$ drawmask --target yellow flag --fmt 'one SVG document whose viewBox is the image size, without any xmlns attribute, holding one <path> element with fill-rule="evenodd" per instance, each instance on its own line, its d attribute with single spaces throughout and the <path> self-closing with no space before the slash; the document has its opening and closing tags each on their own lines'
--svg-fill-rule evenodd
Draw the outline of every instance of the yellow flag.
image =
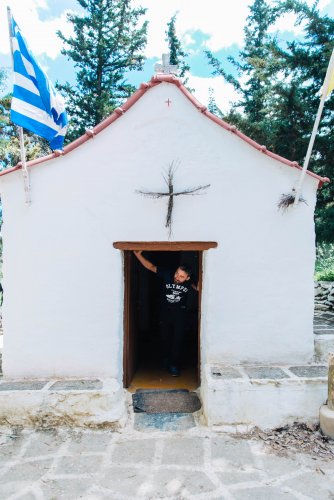
<svg viewBox="0 0 334 500">
<path fill-rule="evenodd" d="M 326 95 L 329 95 L 330 93 L 334 88 L 334 68 L 330 77 L 329 84 Z"/>
<path fill-rule="evenodd" d="M 333 49 L 331 57 L 327 71 L 324 83 L 323 90 L 325 94 L 326 97 L 331 93 L 334 88 L 334 49 Z"/>
</svg>

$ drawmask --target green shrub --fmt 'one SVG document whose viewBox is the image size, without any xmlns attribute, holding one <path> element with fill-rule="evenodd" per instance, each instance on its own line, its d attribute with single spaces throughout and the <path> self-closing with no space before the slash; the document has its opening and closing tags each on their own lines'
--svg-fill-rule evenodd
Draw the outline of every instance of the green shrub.
<svg viewBox="0 0 334 500">
<path fill-rule="evenodd" d="M 315 276 L 315 281 L 334 281 L 334 243 L 317 243 L 316 255 Z"/>
<path fill-rule="evenodd" d="M 326 272 L 326 271 L 315 273 L 315 281 L 334 281 L 334 269 Z"/>
<path fill-rule="evenodd" d="M 333 202 L 329 204 L 324 208 L 317 208 L 315 215 L 315 221 L 317 240 L 323 242 L 334 243 L 334 204 Z"/>
</svg>

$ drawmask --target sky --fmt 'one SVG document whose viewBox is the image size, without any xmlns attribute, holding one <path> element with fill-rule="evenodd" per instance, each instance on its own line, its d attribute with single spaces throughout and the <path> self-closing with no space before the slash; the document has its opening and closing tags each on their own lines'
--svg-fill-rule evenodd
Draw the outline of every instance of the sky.
<svg viewBox="0 0 334 500">
<path fill-rule="evenodd" d="M 213 89 L 216 103 L 224 112 L 228 109 L 231 101 L 235 101 L 238 97 L 232 86 L 224 81 L 222 77 L 214 77 L 203 52 L 207 48 L 221 60 L 227 70 L 233 71 L 233 67 L 227 62 L 227 56 L 237 56 L 243 42 L 243 30 L 252 0 L 179 0 L 132 0 L 132 5 L 148 8 L 145 17 L 149 21 L 147 46 L 145 51 L 146 61 L 143 71 L 129 74 L 128 81 L 137 87 L 143 82 L 148 81 L 154 73 L 154 64 L 161 60 L 162 53 L 168 52 L 165 36 L 168 21 L 177 12 L 176 28 L 178 37 L 182 40 L 183 47 L 189 54 L 189 63 L 192 71 L 188 85 L 195 90 L 194 94 L 201 103 L 207 105 L 209 94 L 209 87 Z M 61 55 L 62 42 L 56 34 L 59 29 L 66 37 L 72 33 L 71 24 L 67 22 L 67 12 L 79 12 L 80 6 L 76 0 L 5 0 L 0 0 L 0 67 L 9 68 L 9 92 L 11 88 L 11 60 L 8 33 L 7 10 L 6 6 L 10 7 L 13 15 L 28 43 L 31 50 L 53 82 L 64 83 L 68 81 L 75 84 L 75 72 L 72 64 L 65 56 Z M 302 36 L 302 27 L 294 25 L 294 16 L 285 16 L 274 28 L 281 40 L 291 40 Z M 334 17 L 334 0 L 320 0 L 319 7 L 321 13 Z M 311 5 L 314 0 L 305 0 Z"/>
</svg>

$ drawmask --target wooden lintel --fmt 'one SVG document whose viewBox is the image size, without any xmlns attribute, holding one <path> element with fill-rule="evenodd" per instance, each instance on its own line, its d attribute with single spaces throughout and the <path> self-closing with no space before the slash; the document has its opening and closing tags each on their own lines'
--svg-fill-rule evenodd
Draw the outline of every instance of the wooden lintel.
<svg viewBox="0 0 334 500">
<path fill-rule="evenodd" d="M 163 242 L 114 242 L 113 247 L 120 250 L 135 250 L 158 251 L 201 251 L 206 250 L 217 247 L 217 242 L 200 242 L 196 241 L 178 242 L 170 242 L 167 241 Z"/>
</svg>

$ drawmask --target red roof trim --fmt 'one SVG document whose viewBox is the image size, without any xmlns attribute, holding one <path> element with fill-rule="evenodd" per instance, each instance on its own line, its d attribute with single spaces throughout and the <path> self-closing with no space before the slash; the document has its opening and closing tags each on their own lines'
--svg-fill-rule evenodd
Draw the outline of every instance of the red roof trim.
<svg viewBox="0 0 334 500">
<path fill-rule="evenodd" d="M 111 115 L 97 125 L 92 129 L 88 130 L 80 137 L 66 146 L 62 152 L 56 151 L 49 155 L 27 162 L 27 166 L 31 167 L 67 154 L 95 136 L 115 121 L 137 102 L 145 93 L 149 89 L 163 82 L 175 84 L 197 109 L 214 122 L 225 129 L 236 135 L 253 147 L 259 151 L 291 167 L 301 170 L 302 168 L 299 164 L 267 150 L 266 146 L 261 145 L 256 142 L 241 132 L 234 126 L 229 124 L 215 115 L 208 111 L 206 107 L 199 102 L 185 87 L 177 77 L 173 75 L 157 74 L 151 78 L 149 82 L 141 84 L 139 88 L 121 107 L 115 109 Z M 319 188 L 325 183 L 330 182 L 329 178 L 320 176 L 312 172 L 308 171 L 306 173 L 319 181 Z M 6 175 L 23 167 L 20 161 L 16 166 L 0 172 L 0 176 Z"/>
</svg>

